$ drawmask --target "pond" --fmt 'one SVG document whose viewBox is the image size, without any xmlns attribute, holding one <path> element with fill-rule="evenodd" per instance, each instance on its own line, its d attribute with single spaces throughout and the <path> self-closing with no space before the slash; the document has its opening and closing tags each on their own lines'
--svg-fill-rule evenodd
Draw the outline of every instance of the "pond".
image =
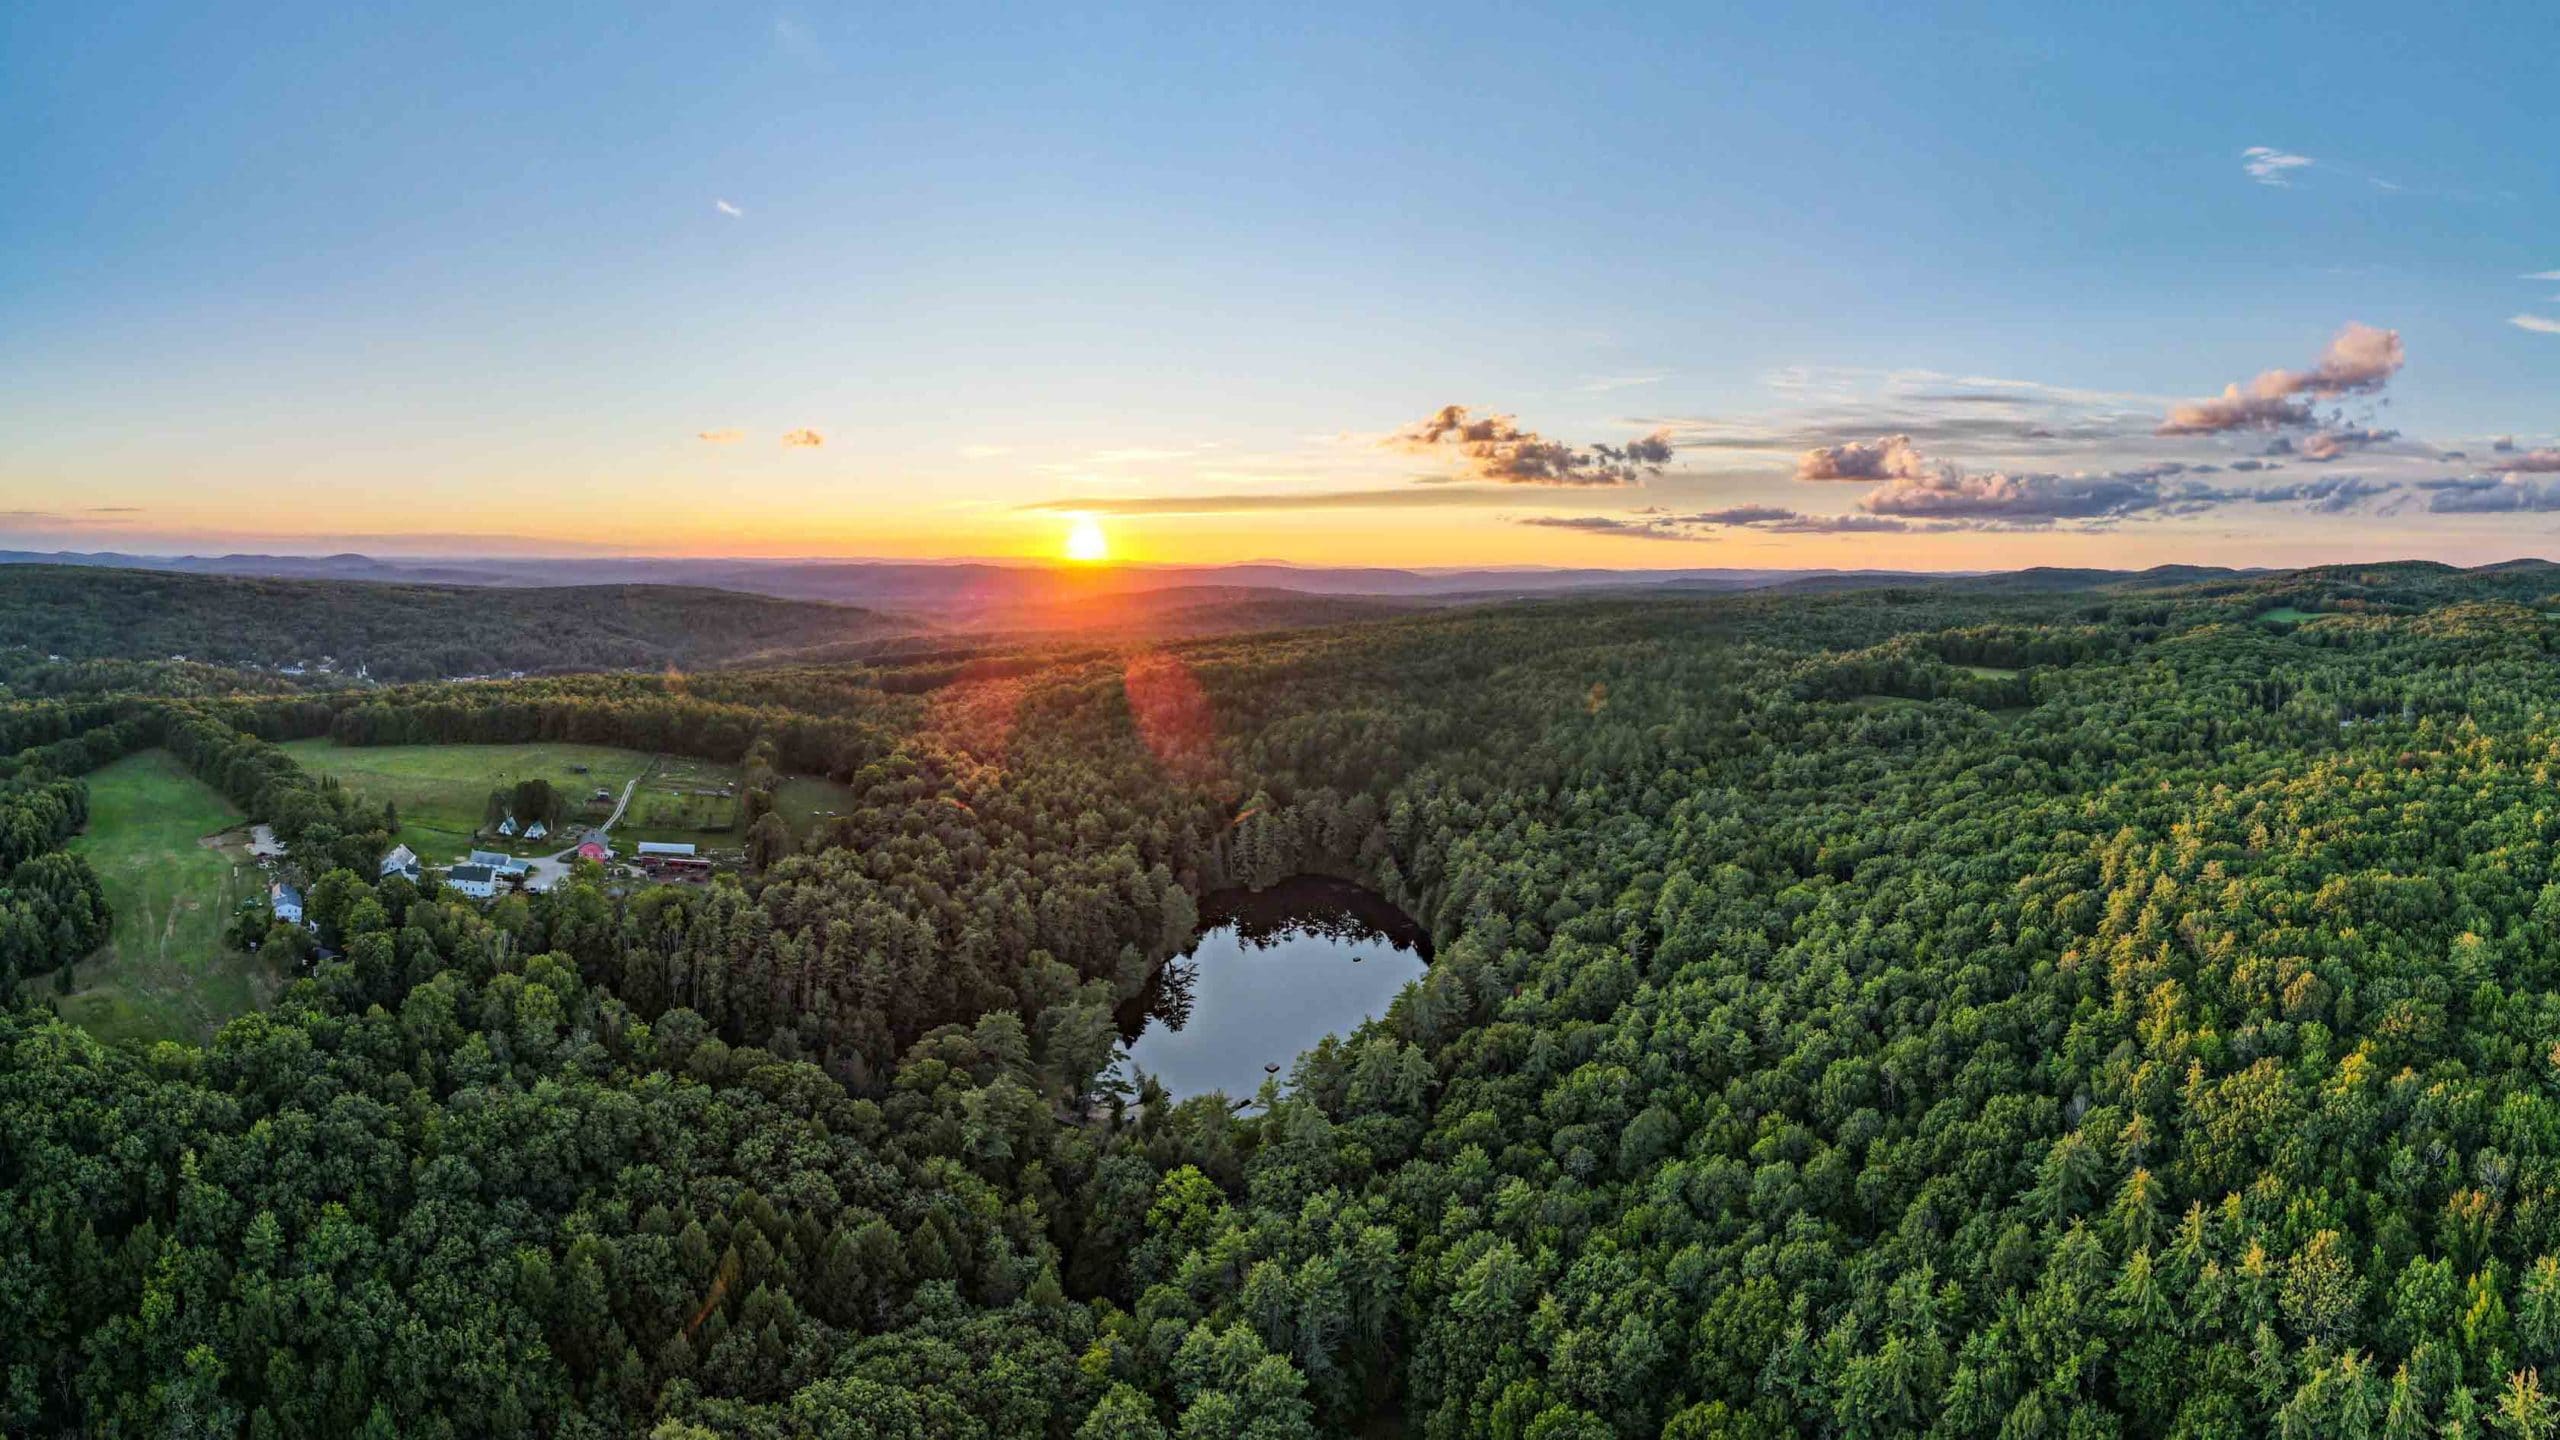
<svg viewBox="0 0 2560 1440">
<path fill-rule="evenodd" d="M 1269 1074 L 1286 1075 L 1296 1058 L 1328 1034 L 1345 1034 L 1385 1010 L 1406 984 L 1422 977 L 1429 954 L 1429 938 L 1416 923 L 1376 893 L 1347 880 L 1300 875 L 1258 892 L 1222 891 L 1203 900 L 1201 930 L 1191 950 L 1169 961 L 1121 1015 L 1131 1069 L 1156 1077 L 1177 1100 L 1215 1090 L 1239 1100 L 1254 1095 Z"/>
</svg>

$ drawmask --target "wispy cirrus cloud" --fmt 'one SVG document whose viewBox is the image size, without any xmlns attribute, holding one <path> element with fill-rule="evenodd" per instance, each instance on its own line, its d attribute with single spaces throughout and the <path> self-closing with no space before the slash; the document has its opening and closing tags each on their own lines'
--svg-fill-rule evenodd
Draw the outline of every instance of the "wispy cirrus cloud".
<svg viewBox="0 0 2560 1440">
<path fill-rule="evenodd" d="M 1029 503 L 1017 509 L 1038 513 L 1083 512 L 1110 515 L 1165 515 L 1258 513 L 1300 510 L 1437 508 L 1491 505 L 1518 501 L 1518 490 L 1484 485 L 1447 485 L 1425 484 L 1380 488 L 1293 492 L 1241 492 L 1129 497 L 1070 497 Z"/>
<path fill-rule="evenodd" d="M 2233 382 L 2218 396 L 2175 405 L 2153 433 L 2164 436 L 2205 435 L 2250 429 L 2267 430 L 2313 426 L 2319 420 L 2311 402 L 2380 391 L 2405 363 L 2405 348 L 2398 333 L 2352 322 L 2337 333 L 2318 362 L 2308 370 L 2275 369 L 2264 372 L 2245 385 Z"/>
<path fill-rule="evenodd" d="M 809 428 L 799 428 L 785 432 L 781 439 L 784 446 L 792 448 L 821 448 L 826 442 L 825 436 L 819 431 Z"/>
<path fill-rule="evenodd" d="M 1624 487 L 1661 473 L 1674 456 L 1669 436 L 1660 430 L 1621 445 L 1574 446 L 1519 427 L 1510 415 L 1476 413 L 1464 405 L 1447 405 L 1425 420 L 1389 436 L 1386 445 L 1408 453 L 1454 455 L 1462 478 L 1504 485 L 1579 487 Z"/>
<path fill-rule="evenodd" d="M 743 209 L 735 205 L 724 198 L 715 198 L 714 204 L 717 211 L 722 214 L 734 218 L 742 218 L 745 213 Z"/>
<path fill-rule="evenodd" d="M 1919 530 L 1963 528 L 1952 525 L 1922 525 L 1894 518 L 1862 514 L 1813 514 L 1775 506 L 1745 506 L 1691 513 L 1641 512 L 1624 517 L 1594 515 L 1518 517 L 1515 524 L 1627 538 L 1667 541 L 1702 541 L 1733 530 L 1796 534 L 1906 533 Z"/>
<path fill-rule="evenodd" d="M 2259 184 L 2280 188 L 2289 187 L 2295 172 L 2312 167 L 2317 163 L 2309 157 L 2266 146 L 2250 146 L 2242 152 L 2243 167 L 2248 176 Z"/>
<path fill-rule="evenodd" d="M 740 443 L 746 438 L 744 430 L 723 428 L 697 431 L 695 438 L 706 443 L 724 445 Z"/>
<path fill-rule="evenodd" d="M 2560 335 L 2560 318 L 2531 313 L 2518 313 L 2509 317 L 2508 324 L 2533 333 Z"/>
</svg>

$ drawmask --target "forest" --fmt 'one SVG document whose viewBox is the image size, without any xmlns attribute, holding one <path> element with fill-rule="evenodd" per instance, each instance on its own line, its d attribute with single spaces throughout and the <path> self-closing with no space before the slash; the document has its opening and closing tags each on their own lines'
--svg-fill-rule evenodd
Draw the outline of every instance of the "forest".
<svg viewBox="0 0 2560 1440">
<path fill-rule="evenodd" d="M 678 586 L 614 585 L 513 588 L 274 579 L 25 564 L 0 566 L 0 644 L 59 661 L 185 661 L 302 674 L 339 674 L 391 681 L 563 670 L 657 669 L 732 662 L 768 652 L 875 641 L 918 627 L 853 607 Z"/>
<path fill-rule="evenodd" d="M 2559 1425 L 2560 1226 L 2560 568 L 2392 564 L 2162 582 L 2047 577 L 1816 593 L 1558 598 L 1287 632 L 969 658 L 321 687 L 135 652 L 19 666 L 0 710 L 0 1350 L 0 1432 L 259 1437 L 1429 1437 L 2544 1437 Z M 300 770 L 279 742 L 325 736 L 350 745 L 559 740 L 668 752 L 844 782 L 857 802 L 798 841 L 773 826 L 717 885 L 623 887 L 590 864 L 552 892 L 482 903 L 376 870 L 399 820 Z M 103 900 L 64 840 L 85 824 L 85 771 L 155 746 L 274 828 L 311 884 L 305 976 L 205 1044 L 106 1045 L 53 1014 L 42 977 L 96 945 Z M 1115 1011 L 1194 935 L 1206 896 L 1310 872 L 1361 881 L 1429 932 L 1431 966 L 1379 1019 L 1303 1054 L 1256 1098 L 1169 1094 L 1122 1063 Z"/>
</svg>

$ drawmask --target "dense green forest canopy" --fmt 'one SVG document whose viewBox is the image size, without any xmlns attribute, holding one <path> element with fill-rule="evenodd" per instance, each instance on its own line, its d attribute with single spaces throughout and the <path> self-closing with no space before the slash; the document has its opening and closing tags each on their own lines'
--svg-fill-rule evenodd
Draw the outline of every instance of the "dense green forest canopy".
<svg viewBox="0 0 2560 1440">
<path fill-rule="evenodd" d="M 1959 583 L 1858 593 L 1550 602 L 1124 652 L 290 693 L 142 669 L 0 706 L 0 902 L 16 1007 L 0 1016 L 0 1429 L 142 1435 L 1300 1437 L 2551 1435 L 2560 1340 L 2560 636 L 2550 568 L 2385 565 L 2149 586 Z M 847 782 L 856 807 L 713 887 L 616 890 L 592 867 L 548 895 L 478 905 L 374 871 L 394 819 L 297 770 L 274 742 L 324 734 L 352 744 L 563 739 L 693 754 Z M 311 975 L 204 1047 L 109 1048 L 50 1015 L 37 979 L 103 923 L 75 858 L 83 770 L 154 744 L 277 828 L 311 883 Z M 1382 1019 L 1307 1054 L 1248 1109 L 1125 1082 L 1111 1016 L 1192 933 L 1201 894 L 1311 870 L 1364 880 L 1430 929 L 1433 965 Z"/>
<path fill-rule="evenodd" d="M 674 586 L 612 585 L 526 589 L 265 579 L 55 566 L 0 566 L 0 645 L 67 660 L 164 661 L 179 658 L 218 665 L 331 672 L 389 681 L 560 670 L 600 670 L 730 663 L 766 652 L 873 641 L 917 628 L 858 608 Z"/>
</svg>

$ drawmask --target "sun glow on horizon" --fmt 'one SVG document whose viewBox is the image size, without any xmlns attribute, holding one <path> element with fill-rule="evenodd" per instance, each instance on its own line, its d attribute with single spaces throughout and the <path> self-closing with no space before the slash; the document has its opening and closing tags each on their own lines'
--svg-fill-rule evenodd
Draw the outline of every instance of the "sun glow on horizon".
<svg viewBox="0 0 2560 1440">
<path fill-rule="evenodd" d="M 1066 559 L 1081 563 L 1099 563 L 1109 560 L 1109 543 L 1101 524 L 1092 515 L 1077 515 L 1071 524 L 1065 542 Z"/>
</svg>

